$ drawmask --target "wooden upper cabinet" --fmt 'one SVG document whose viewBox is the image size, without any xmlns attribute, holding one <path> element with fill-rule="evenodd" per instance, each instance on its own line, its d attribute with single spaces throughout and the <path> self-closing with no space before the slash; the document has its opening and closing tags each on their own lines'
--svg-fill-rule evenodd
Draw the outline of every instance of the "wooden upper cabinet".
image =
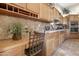
<svg viewBox="0 0 79 59">
<path fill-rule="evenodd" d="M 67 24 L 67 17 L 63 17 L 63 24 Z"/>
<path fill-rule="evenodd" d="M 46 21 L 49 21 L 50 17 L 50 8 L 47 4 L 43 3 L 45 4 L 40 4 L 40 19 L 42 19 Z"/>
<path fill-rule="evenodd" d="M 53 21 L 54 15 L 54 8 L 50 8 L 50 17 L 51 21 Z"/>
<path fill-rule="evenodd" d="M 57 17 L 60 18 L 61 16 L 58 10 L 56 8 L 57 12 Z"/>
<path fill-rule="evenodd" d="M 28 9 L 37 13 L 41 12 L 40 11 L 40 3 L 27 3 L 27 9 Z"/>
<path fill-rule="evenodd" d="M 54 9 L 54 13 L 53 18 L 56 18 L 57 16 L 57 12 L 55 6 Z"/>
<path fill-rule="evenodd" d="M 69 21 L 74 21 L 74 16 L 73 15 L 69 15 Z"/>
<path fill-rule="evenodd" d="M 54 6 L 54 16 L 52 17 L 57 18 L 59 18 L 60 17 L 59 12 Z"/>
<path fill-rule="evenodd" d="M 64 16 L 60 15 L 59 20 L 62 24 L 63 22 L 63 17 Z"/>
<path fill-rule="evenodd" d="M 63 22 L 63 17 L 60 13 L 56 8 L 57 7 L 53 7 L 53 16 L 52 16 L 54 21 L 54 19 L 57 19 L 61 22 Z"/>
<path fill-rule="evenodd" d="M 73 14 L 68 16 L 70 22 L 71 21 L 79 21 L 79 19 L 78 14 L 74 15 Z"/>
<path fill-rule="evenodd" d="M 74 18 L 76 21 L 79 21 L 79 19 L 78 15 L 75 15 Z"/>
<path fill-rule="evenodd" d="M 26 3 L 12 3 L 12 4 L 21 8 L 26 9 Z"/>
</svg>

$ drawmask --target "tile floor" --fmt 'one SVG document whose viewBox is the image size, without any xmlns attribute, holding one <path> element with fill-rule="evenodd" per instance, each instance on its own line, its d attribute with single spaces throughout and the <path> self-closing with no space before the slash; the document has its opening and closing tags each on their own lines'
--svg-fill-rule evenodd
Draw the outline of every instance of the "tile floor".
<svg viewBox="0 0 79 59">
<path fill-rule="evenodd" d="M 54 56 L 79 56 L 79 39 L 68 39 L 64 41 L 64 42 L 57 50 L 53 55 Z"/>
</svg>

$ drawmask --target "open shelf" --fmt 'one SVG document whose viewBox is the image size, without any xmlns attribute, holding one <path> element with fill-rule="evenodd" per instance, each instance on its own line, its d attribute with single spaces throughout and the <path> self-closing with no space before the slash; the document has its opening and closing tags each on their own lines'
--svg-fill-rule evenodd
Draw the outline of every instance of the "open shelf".
<svg viewBox="0 0 79 59">
<path fill-rule="evenodd" d="M 25 10 L 18 7 L 14 6 L 10 4 L 4 3 L 0 3 L 0 13 L 6 15 L 17 17 L 29 18 L 33 18 L 38 19 L 38 14 L 28 11 L 30 10 Z M 37 16 L 36 17 L 36 15 L 37 15 Z"/>
</svg>

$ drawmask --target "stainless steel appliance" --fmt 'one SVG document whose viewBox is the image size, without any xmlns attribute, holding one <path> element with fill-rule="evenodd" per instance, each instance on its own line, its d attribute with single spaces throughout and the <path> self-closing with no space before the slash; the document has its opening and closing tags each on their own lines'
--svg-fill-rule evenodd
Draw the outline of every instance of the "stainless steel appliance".
<svg viewBox="0 0 79 59">
<path fill-rule="evenodd" d="M 69 28 L 70 32 L 79 32 L 78 27 L 78 21 L 70 21 L 69 24 Z"/>
<path fill-rule="evenodd" d="M 49 31 L 56 30 L 64 29 L 64 25 L 58 20 L 56 18 L 53 22 L 45 26 L 45 31 Z"/>
</svg>

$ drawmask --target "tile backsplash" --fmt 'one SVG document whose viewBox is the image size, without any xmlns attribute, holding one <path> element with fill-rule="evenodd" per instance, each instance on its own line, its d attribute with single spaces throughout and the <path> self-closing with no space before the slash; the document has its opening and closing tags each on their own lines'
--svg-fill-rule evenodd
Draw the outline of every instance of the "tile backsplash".
<svg viewBox="0 0 79 59">
<path fill-rule="evenodd" d="M 3 39 L 9 39 L 10 37 L 7 32 L 8 26 L 13 23 L 18 22 L 22 23 L 24 27 L 26 27 L 30 28 L 35 31 L 43 32 L 44 30 L 44 26 L 45 28 L 46 23 L 35 21 L 34 21 L 27 19 L 15 17 L 8 16 L 4 15 L 0 15 L 0 40 Z"/>
</svg>

